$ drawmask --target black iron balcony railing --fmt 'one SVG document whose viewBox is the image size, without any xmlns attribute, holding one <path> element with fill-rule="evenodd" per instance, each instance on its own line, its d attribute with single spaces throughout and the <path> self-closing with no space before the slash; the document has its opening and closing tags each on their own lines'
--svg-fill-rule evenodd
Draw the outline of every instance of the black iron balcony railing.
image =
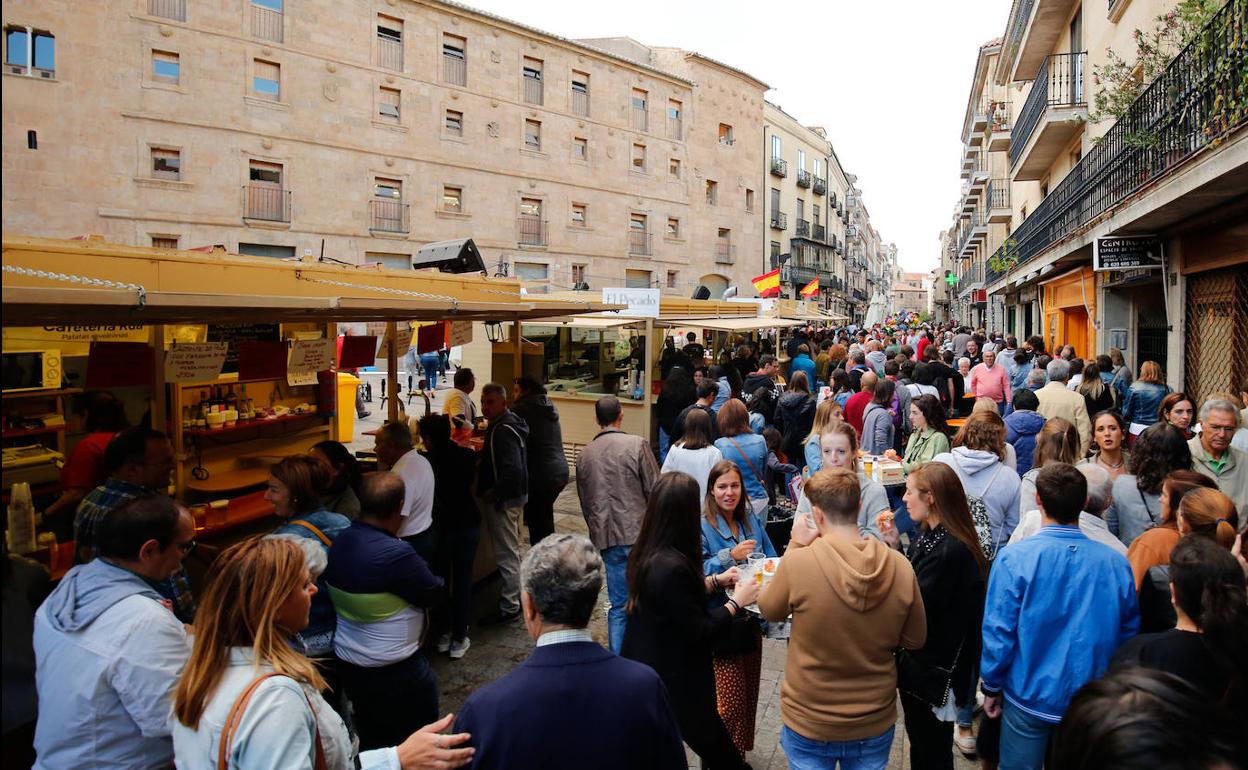
<svg viewBox="0 0 1248 770">
<path fill-rule="evenodd" d="M 717 242 L 715 250 L 715 261 L 720 264 L 735 264 L 735 245 L 725 242 Z"/>
<path fill-rule="evenodd" d="M 813 182 L 813 190 L 816 194 L 823 195 L 827 193 L 827 182 L 825 179 L 818 177 L 814 177 Z"/>
<path fill-rule="evenodd" d="M 814 240 L 824 242 L 826 241 L 826 226 L 819 224 L 814 224 L 812 228 L 812 236 Z"/>
<path fill-rule="evenodd" d="M 629 255 L 637 255 L 648 256 L 652 254 L 652 242 L 651 233 L 645 230 L 629 229 Z"/>
<path fill-rule="evenodd" d="M 375 199 L 370 201 L 370 229 L 374 231 L 396 233 L 409 233 L 409 215 L 410 205 L 395 200 Z"/>
<path fill-rule="evenodd" d="M 1107 132 L 1011 235 L 1014 245 L 1011 255 L 1021 266 L 1044 252 L 1049 246 L 1069 236 L 1117 206 L 1137 190 L 1163 177 L 1200 150 L 1222 141 L 1224 137 L 1248 123 L 1248 112 L 1231 106 L 1248 88 L 1248 68 L 1245 64 L 1244 19 L 1248 12 L 1248 0 L 1230 0 L 1142 93 Z M 990 271 L 989 282 L 1001 277 L 1002 272 Z"/>
<path fill-rule="evenodd" d="M 867 299 L 867 295 L 865 291 L 860 289 L 855 288 L 851 292 L 852 297 L 856 300 L 860 301 L 864 301 Z"/>
<path fill-rule="evenodd" d="M 1030 138 L 1048 109 L 1055 107 L 1073 107 L 1086 105 L 1083 77 L 1087 56 L 1086 52 L 1049 55 L 1042 63 L 1032 83 L 1031 89 L 1020 113 L 1012 136 L 1009 154 L 1012 167 L 1018 163 Z"/>
<path fill-rule="evenodd" d="M 797 287 L 804 287 L 817 277 L 818 270 L 813 267 L 788 265 L 788 282 Z"/>
<path fill-rule="evenodd" d="M 787 177 L 788 171 L 787 161 L 781 158 L 773 157 L 770 164 L 770 171 L 772 175 L 783 178 Z"/>
<path fill-rule="evenodd" d="M 803 219 L 796 219 L 796 237 L 810 237 L 810 221 Z"/>
<path fill-rule="evenodd" d="M 981 284 L 984 282 L 985 270 L 985 264 L 981 261 L 975 261 L 966 265 L 966 268 L 959 278 L 958 284 L 959 290 L 965 290 L 970 288 L 975 284 Z"/>
<path fill-rule="evenodd" d="M 800 168 L 797 173 L 796 183 L 799 187 L 808 188 L 812 185 L 812 176 L 809 171 Z"/>
<path fill-rule="evenodd" d="M 774 212 L 773 210 L 770 220 L 770 225 L 772 229 L 783 230 L 787 229 L 787 214 L 783 212 Z"/>
<path fill-rule="evenodd" d="M 517 241 L 519 245 L 538 246 L 548 245 L 547 236 L 547 221 L 538 216 L 532 215 L 523 215 L 517 218 Z"/>
<path fill-rule="evenodd" d="M 1008 209 L 1011 207 L 1010 198 L 1010 179 L 994 179 L 989 181 L 985 198 L 988 202 L 988 208 L 993 210 Z"/>
<path fill-rule="evenodd" d="M 244 218 L 265 221 L 284 222 L 289 223 L 291 219 L 291 191 L 276 187 L 251 184 L 243 186 L 244 210 Z"/>
</svg>

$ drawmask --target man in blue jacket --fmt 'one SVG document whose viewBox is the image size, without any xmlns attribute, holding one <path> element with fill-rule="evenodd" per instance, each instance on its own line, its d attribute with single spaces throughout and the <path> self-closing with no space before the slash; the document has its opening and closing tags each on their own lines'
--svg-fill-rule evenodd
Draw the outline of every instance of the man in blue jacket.
<svg viewBox="0 0 1248 770">
<path fill-rule="evenodd" d="M 981 674 L 985 713 L 992 718 L 1001 717 L 1000 770 L 1042 769 L 1049 740 L 1075 692 L 1085 683 L 1101 676 L 1118 647 L 1138 632 L 1139 614 L 1131 568 L 1119 553 L 1082 535 L 1077 524 L 1087 495 L 1086 479 L 1074 466 L 1062 463 L 1043 467 L 1036 480 L 1037 500 L 1045 527 L 1035 536 L 1002 549 L 993 565 L 985 605 Z"/>
<path fill-rule="evenodd" d="M 678 724 L 662 681 L 651 667 L 620 657 L 595 642 L 586 627 L 596 605 L 604 577 L 604 564 L 595 546 L 584 536 L 557 533 L 538 542 L 526 555 L 521 568 L 523 619 L 536 648 L 528 659 L 504 677 L 475 691 L 465 702 L 457 718 L 455 733 L 470 733 L 475 753 L 470 767 L 479 770 L 572 770 L 591 766 L 597 770 L 685 770 L 687 764 Z"/>
<path fill-rule="evenodd" d="M 1020 477 L 1027 473 L 1032 467 L 1037 436 L 1047 420 L 1035 410 L 1040 404 L 1033 390 L 1023 389 L 1014 391 L 1013 411 L 1003 419 L 1007 430 L 1006 441 L 1014 447 L 1016 456 L 1016 469 Z"/>
</svg>

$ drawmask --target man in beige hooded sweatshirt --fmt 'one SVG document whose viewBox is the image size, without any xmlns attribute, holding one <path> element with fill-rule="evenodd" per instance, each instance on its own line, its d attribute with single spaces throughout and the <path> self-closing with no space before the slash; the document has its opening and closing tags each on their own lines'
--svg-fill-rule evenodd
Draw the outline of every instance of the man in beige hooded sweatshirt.
<svg viewBox="0 0 1248 770">
<path fill-rule="evenodd" d="M 863 538 L 858 528 L 859 482 L 856 474 L 844 468 L 820 470 L 803 487 L 813 511 L 794 522 L 791 543 L 774 576 L 757 601 L 767 620 L 779 621 L 792 614 L 792 629 L 781 697 L 783 725 L 781 740 L 791 768 L 833 768 L 838 758 L 855 758 L 863 768 L 886 768 L 895 728 L 897 679 L 894 649 L 919 649 L 925 644 L 927 631 L 923 604 L 915 574 L 906 558 L 875 538 Z"/>
</svg>

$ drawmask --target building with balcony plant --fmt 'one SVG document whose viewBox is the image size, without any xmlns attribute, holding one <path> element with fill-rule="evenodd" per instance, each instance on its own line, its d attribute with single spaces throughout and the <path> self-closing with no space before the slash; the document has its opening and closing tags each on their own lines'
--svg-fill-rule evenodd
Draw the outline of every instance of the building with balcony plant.
<svg viewBox="0 0 1248 770">
<path fill-rule="evenodd" d="M 1161 363 L 1170 385 L 1198 398 L 1237 387 L 1248 375 L 1248 205 L 1248 28 L 1248 0 L 1228 0 L 1217 8 L 1191 0 L 1119 0 L 1107 4 L 1075 0 L 1013 0 L 991 82 L 1008 94 L 1013 120 L 1007 144 L 1009 200 L 992 200 L 1004 186 L 994 172 L 986 212 L 991 228 L 999 211 L 1010 232 L 989 255 L 983 279 L 989 295 L 1003 302 L 1002 328 L 1017 335 L 1040 333 L 1050 345 L 1072 344 L 1081 357 L 1119 347 L 1135 370 L 1144 359 Z M 1136 244 L 1127 261 L 1104 263 L 1097 258 L 1098 245 L 1113 247 L 1106 237 L 1149 236 Z"/>
</svg>

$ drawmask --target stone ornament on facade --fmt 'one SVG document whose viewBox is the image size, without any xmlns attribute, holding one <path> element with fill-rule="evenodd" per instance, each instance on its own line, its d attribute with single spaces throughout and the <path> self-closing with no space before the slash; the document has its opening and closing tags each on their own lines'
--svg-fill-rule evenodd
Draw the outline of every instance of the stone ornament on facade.
<svg viewBox="0 0 1248 770">
<path fill-rule="evenodd" d="M 500 134 L 500 130 L 498 122 L 492 121 L 487 123 L 486 130 L 488 135 L 492 138 L 498 138 Z"/>
<path fill-rule="evenodd" d="M 492 50 L 490 53 L 490 58 L 491 62 L 497 64 L 501 62 L 501 56 L 498 51 Z"/>
<path fill-rule="evenodd" d="M 339 83 L 335 80 L 329 80 L 325 82 L 324 81 L 322 90 L 324 98 L 328 101 L 333 102 L 337 102 L 339 95 Z"/>
</svg>

